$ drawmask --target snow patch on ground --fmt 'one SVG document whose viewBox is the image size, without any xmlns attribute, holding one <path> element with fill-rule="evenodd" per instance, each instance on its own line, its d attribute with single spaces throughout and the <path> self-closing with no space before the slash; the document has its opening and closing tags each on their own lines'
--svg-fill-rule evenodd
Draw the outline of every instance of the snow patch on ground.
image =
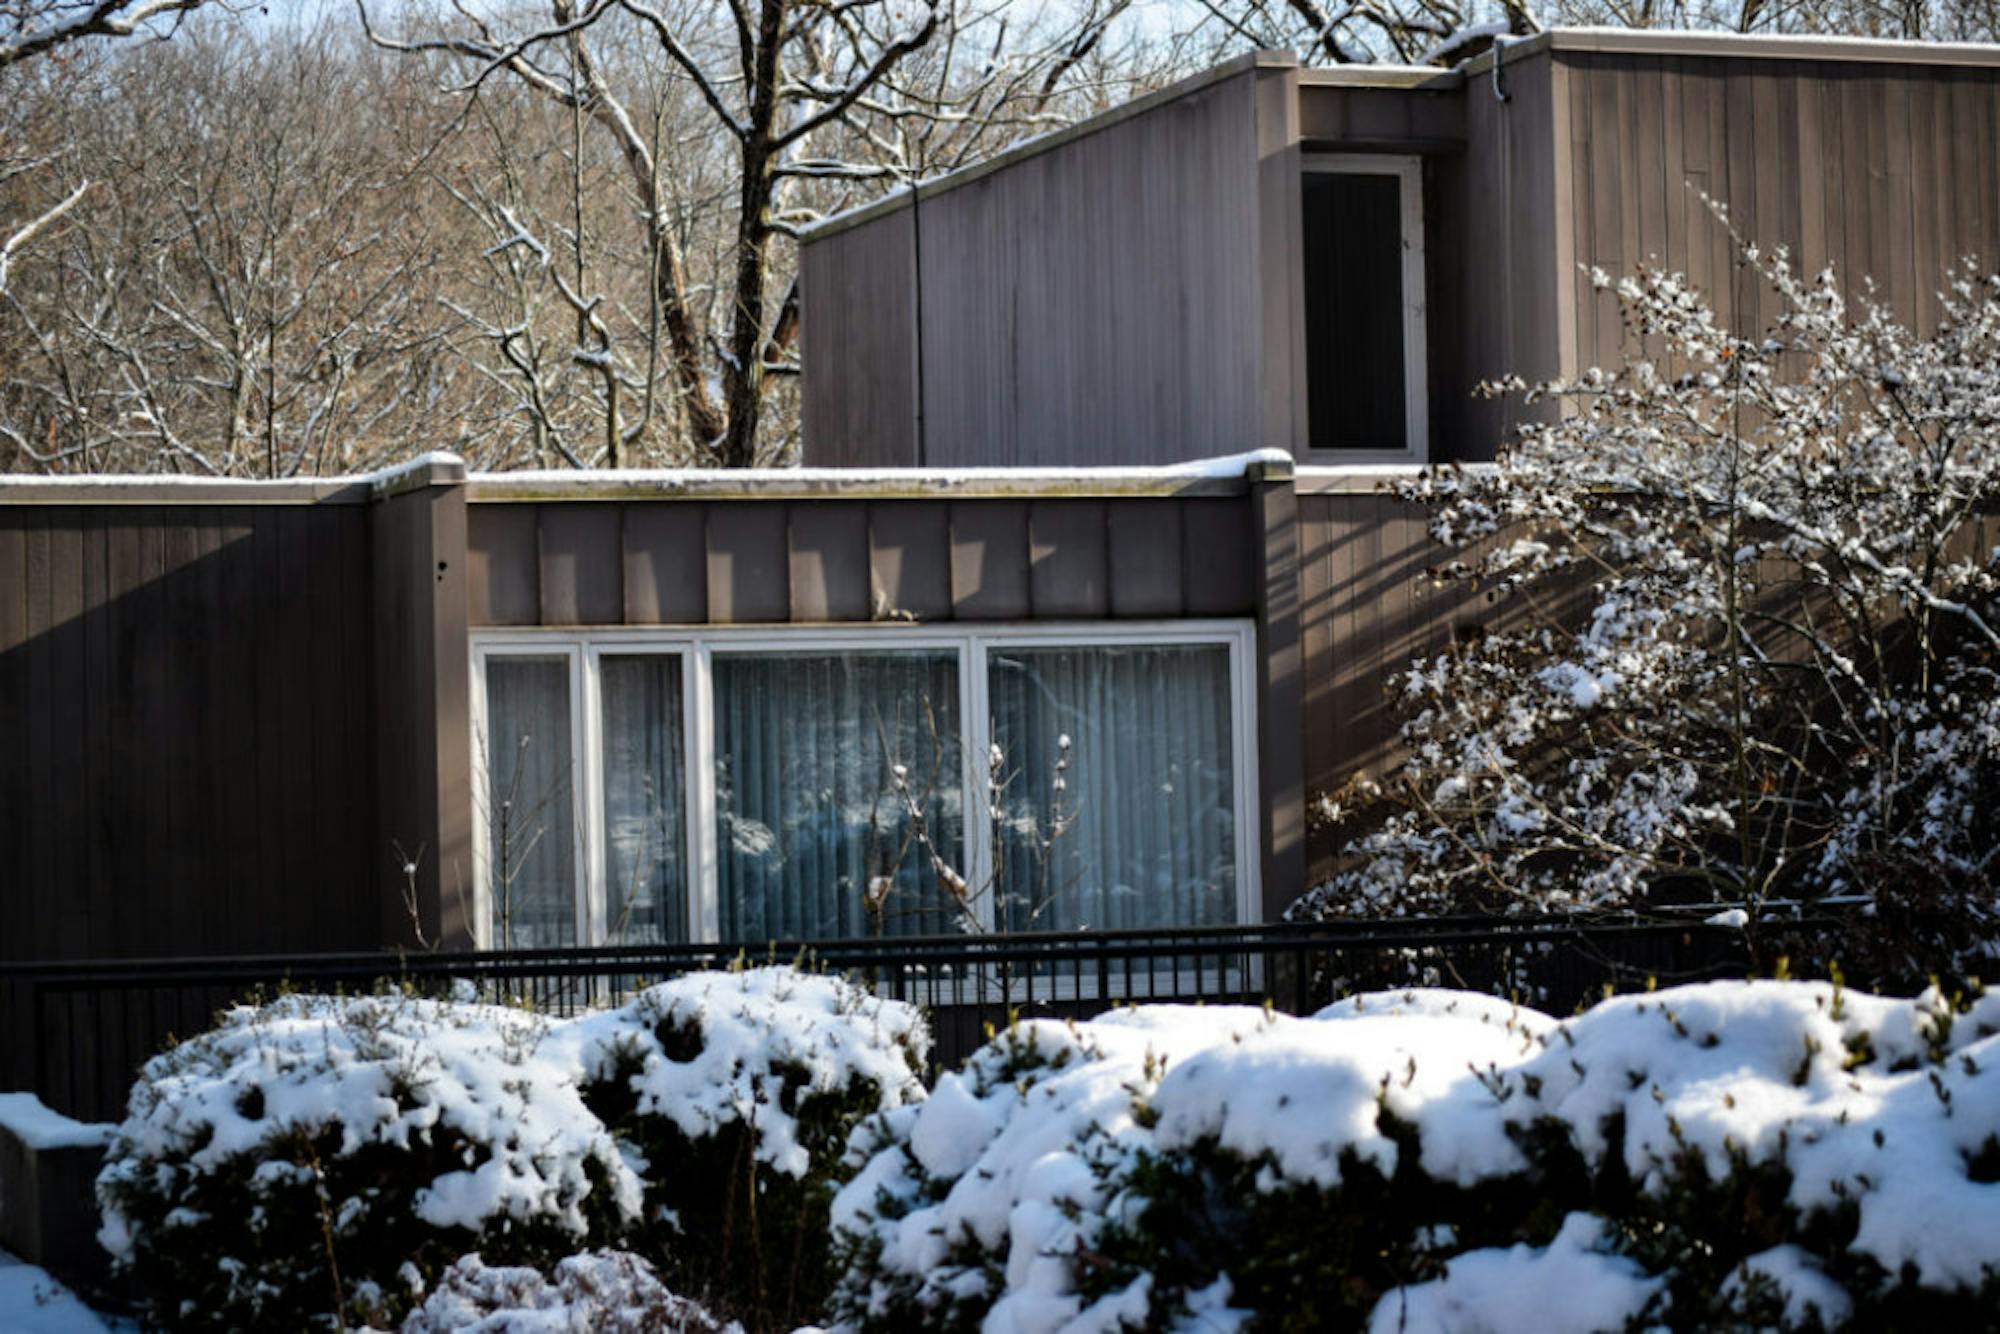
<svg viewBox="0 0 2000 1334">
<path fill-rule="evenodd" d="M 0 1250 L 0 1329 L 12 1334 L 105 1334 L 111 1327 L 72 1292 L 37 1266 L 25 1264 L 6 1252 Z"/>
</svg>

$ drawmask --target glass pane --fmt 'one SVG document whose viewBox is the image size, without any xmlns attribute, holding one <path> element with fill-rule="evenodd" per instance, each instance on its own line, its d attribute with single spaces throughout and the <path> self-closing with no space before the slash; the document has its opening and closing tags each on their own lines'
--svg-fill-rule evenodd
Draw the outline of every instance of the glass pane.
<svg viewBox="0 0 2000 1334">
<path fill-rule="evenodd" d="M 686 864 L 681 667 L 679 656 L 603 656 L 600 661 L 606 873 L 606 944 L 679 942 L 686 939 Z"/>
<path fill-rule="evenodd" d="M 486 741 L 490 940 L 495 948 L 544 948 L 576 944 L 575 855 L 568 659 L 562 657 L 493 656 L 486 659 L 487 729 Z"/>
<path fill-rule="evenodd" d="M 934 933 L 956 929 L 963 917 L 951 882 L 963 883 L 963 823 L 956 653 L 945 651 L 812 655 L 716 655 L 713 661 L 720 928 L 724 940 L 737 941 Z"/>
<path fill-rule="evenodd" d="M 1313 448 L 1401 450 L 1407 445 L 1404 357 L 1400 178 L 1392 175 L 1309 172 L 1302 177 L 1305 308 L 1307 329 L 1309 440 Z"/>
<path fill-rule="evenodd" d="M 1000 784 L 994 842 L 1000 919 L 1011 930 L 1068 930 L 1228 924 L 1237 919 L 1235 799 L 1228 650 L 1222 645 L 994 649 L 989 656 L 989 687 Z"/>
</svg>

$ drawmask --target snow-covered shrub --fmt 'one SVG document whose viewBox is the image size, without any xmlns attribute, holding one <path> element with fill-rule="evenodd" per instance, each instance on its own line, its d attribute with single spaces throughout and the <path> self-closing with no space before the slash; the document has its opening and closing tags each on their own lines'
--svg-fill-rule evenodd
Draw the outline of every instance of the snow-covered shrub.
<svg viewBox="0 0 2000 1334">
<path fill-rule="evenodd" d="M 288 1328 L 396 1316 L 432 1276 L 469 1249 L 507 1260 L 552 1261 L 589 1242 L 617 1236 L 639 1217 L 641 1184 L 603 1124 L 584 1105 L 571 1063 L 553 1042 L 550 1022 L 517 1010 L 386 995 L 358 999 L 297 995 L 228 1012 L 217 1028 L 151 1059 L 140 1076 L 98 1182 L 105 1246 L 151 1323 L 171 1327 Z"/>
<path fill-rule="evenodd" d="M 724 1334 L 724 1324 L 696 1303 L 671 1293 L 644 1259 L 627 1251 L 584 1252 L 561 1260 L 548 1277 L 531 1267 L 487 1265 L 478 1254 L 463 1257 L 449 1268 L 402 1325 L 402 1334 Z"/>
<path fill-rule="evenodd" d="M 1495 470 L 1434 470 L 1399 489 L 1430 508 L 1432 536 L 1463 555 L 1433 571 L 1447 585 L 1472 580 L 1492 604 L 1488 625 L 1399 678 L 1407 763 L 1323 804 L 1325 817 L 1352 831 L 1352 865 L 1294 911 L 1373 916 L 1478 909 L 1628 907 L 1658 892 L 1754 908 L 1775 898 L 1862 897 L 1890 928 L 1859 933 L 1847 947 L 1850 970 L 1920 982 L 1991 940 L 2000 899 L 2000 559 L 1986 517 L 2000 506 L 2000 279 L 1952 278 L 1937 329 L 1920 338 L 1870 298 L 1850 309 L 1830 271 L 1808 283 L 1776 256 L 1743 247 L 1747 275 L 1769 287 L 1767 329 L 1729 332 L 1679 275 L 1648 271 L 1615 285 L 1629 336 L 1626 364 L 1541 386 L 1500 386 L 1551 403 L 1550 417 L 1502 448 Z"/>
<path fill-rule="evenodd" d="M 923 1103 L 874 1117 L 854 1137 L 855 1176 L 834 1201 L 833 1227 L 852 1270 L 835 1292 L 832 1314 L 841 1329 L 925 1327 L 1027 1331 L 1137 1328 L 1620 1329 L 1639 1321 L 1679 1328 L 1903 1327 L 1926 1320 L 1978 1325 L 2000 1286 L 2000 1001 L 1886 1000 L 1821 983 L 1714 983 L 1612 1000 L 1563 1023 L 1468 993 L 1420 992 L 1361 997 L 1304 1020 L 1244 1009 L 1140 1008 L 1087 1024 L 1024 1023 L 989 1045 Z"/>
<path fill-rule="evenodd" d="M 620 1008 L 575 1021 L 563 1036 L 583 1074 L 582 1097 L 624 1145 L 646 1180 L 645 1241 L 674 1287 L 755 1322 L 790 1326 L 815 1314 L 829 1282 L 826 1221 L 833 1180 L 851 1130 L 865 1117 L 918 1099 L 929 1038 L 919 1011 L 902 1002 L 879 1000 L 843 980 L 775 967 L 689 976 L 653 986 Z"/>
</svg>

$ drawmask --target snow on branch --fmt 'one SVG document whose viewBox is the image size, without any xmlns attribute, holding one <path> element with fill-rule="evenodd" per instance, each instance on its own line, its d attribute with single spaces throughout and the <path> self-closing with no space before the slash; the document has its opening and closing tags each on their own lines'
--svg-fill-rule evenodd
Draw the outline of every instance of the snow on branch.
<svg viewBox="0 0 2000 1334">
<path fill-rule="evenodd" d="M 205 0 L 33 0 L 22 7 L 10 6 L 11 31 L 0 37 L 0 69 L 83 38 L 96 36 L 129 37 L 150 22 L 171 15 L 179 15 L 199 7 Z"/>
<path fill-rule="evenodd" d="M 1429 651 L 1396 679 L 1405 761 L 1321 798 L 1321 818 L 1350 834 L 1351 865 L 1295 908 L 1303 913 L 1419 913 L 1476 908 L 1634 907 L 1665 888 L 1753 908 L 1767 899 L 1859 894 L 1887 912 L 1921 902 L 1947 936 L 1911 948 L 1942 968 L 1999 913 L 2000 827 L 2000 556 L 1977 536 L 2000 504 L 2000 281 L 1965 267 L 1950 275 L 1936 332 L 1918 337 L 1866 292 L 1852 306 L 1830 271 L 1805 280 L 1784 254 L 1738 242 L 1745 280 L 1763 284 L 1774 316 L 1761 330 L 1733 331 L 1679 274 L 1649 270 L 1599 287 L 1615 292 L 1637 350 L 1624 365 L 1536 386 L 1513 380 L 1488 389 L 1560 406 L 1503 449 L 1497 469 L 1428 471 L 1393 488 L 1429 508 L 1432 536 L 1458 554 L 1430 571 L 1430 583 L 1484 594 L 1488 610 L 1451 645 Z"/>
</svg>

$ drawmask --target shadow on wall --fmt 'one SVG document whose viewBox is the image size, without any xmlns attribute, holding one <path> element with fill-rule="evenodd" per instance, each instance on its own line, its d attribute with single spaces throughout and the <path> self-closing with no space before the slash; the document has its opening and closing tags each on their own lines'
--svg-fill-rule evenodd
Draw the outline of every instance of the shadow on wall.
<svg viewBox="0 0 2000 1334">
<path fill-rule="evenodd" d="M 0 511 L 0 776 L 0 883 L 0 962 L 365 948 L 379 945 L 374 652 L 367 506 L 3 507 Z M 34 1016 L 9 1003 L 0 1073 L 7 1087 L 34 1087 Z M 206 1026 L 207 1014 L 158 1013 L 149 1037 Z"/>
</svg>

